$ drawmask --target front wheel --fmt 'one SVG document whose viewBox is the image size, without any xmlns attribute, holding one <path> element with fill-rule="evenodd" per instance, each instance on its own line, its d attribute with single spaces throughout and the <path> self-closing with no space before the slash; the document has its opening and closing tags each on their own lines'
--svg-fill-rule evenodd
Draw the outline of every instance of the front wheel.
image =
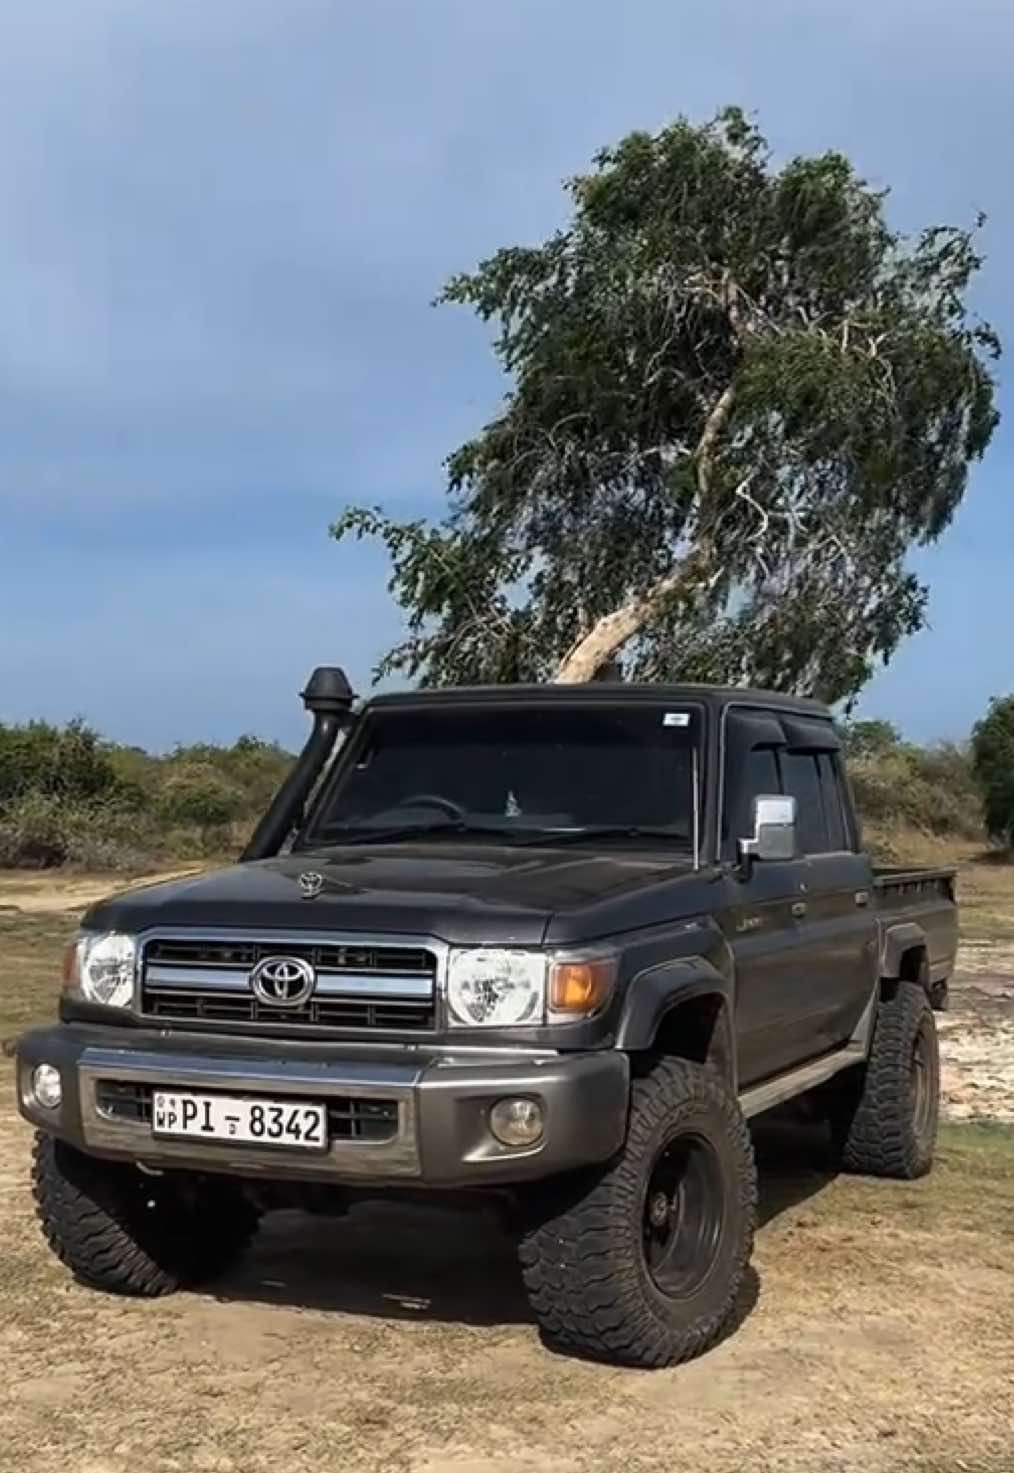
<svg viewBox="0 0 1014 1473">
<path fill-rule="evenodd" d="M 656 1368 L 687 1360 L 710 1348 L 733 1323 L 752 1249 L 756 1210 L 756 1175 L 751 1140 L 734 1094 L 712 1070 L 686 1061 L 663 1059 L 633 1084 L 628 1136 L 621 1154 L 603 1171 L 580 1175 L 549 1187 L 550 1199 L 521 1239 L 520 1260 L 530 1302 L 547 1339 L 563 1348 L 620 1364 Z"/>
<path fill-rule="evenodd" d="M 153 1297 L 218 1276 L 241 1255 L 256 1230 L 259 1214 L 237 1185 L 221 1178 L 188 1178 L 182 1174 L 146 1175 L 133 1166 L 93 1158 L 43 1133 L 37 1134 L 33 1163 L 33 1186 L 39 1220 L 49 1246 L 79 1280 L 91 1286 L 120 1294 Z"/>
</svg>

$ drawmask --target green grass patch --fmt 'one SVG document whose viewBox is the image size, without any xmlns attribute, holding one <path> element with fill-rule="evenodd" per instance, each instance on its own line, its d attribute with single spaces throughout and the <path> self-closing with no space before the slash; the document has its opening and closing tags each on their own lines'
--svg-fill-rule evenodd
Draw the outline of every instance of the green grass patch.
<svg viewBox="0 0 1014 1473">
<path fill-rule="evenodd" d="M 29 1027 L 53 1019 L 56 1013 L 64 948 L 75 930 L 74 916 L 67 914 L 0 914 L 0 1042 L 4 1042 Z"/>
</svg>

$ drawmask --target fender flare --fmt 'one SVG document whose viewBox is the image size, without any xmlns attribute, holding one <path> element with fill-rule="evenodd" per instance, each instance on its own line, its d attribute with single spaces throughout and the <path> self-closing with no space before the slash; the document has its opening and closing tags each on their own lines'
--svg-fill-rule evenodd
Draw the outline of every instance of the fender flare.
<svg viewBox="0 0 1014 1473">
<path fill-rule="evenodd" d="M 698 998 L 710 997 L 719 999 L 726 1014 L 730 1046 L 735 1047 L 732 1035 L 733 997 L 732 982 L 705 957 L 694 956 L 657 963 L 636 974 L 628 984 L 617 1030 L 616 1047 L 630 1052 L 646 1050 L 652 1047 L 663 1020 L 674 1008 Z"/>
<path fill-rule="evenodd" d="M 899 922 L 886 927 L 881 950 L 880 974 L 883 979 L 895 980 L 901 977 L 901 966 L 904 955 L 914 950 L 922 951 L 929 958 L 927 935 L 922 927 L 914 922 Z"/>
</svg>

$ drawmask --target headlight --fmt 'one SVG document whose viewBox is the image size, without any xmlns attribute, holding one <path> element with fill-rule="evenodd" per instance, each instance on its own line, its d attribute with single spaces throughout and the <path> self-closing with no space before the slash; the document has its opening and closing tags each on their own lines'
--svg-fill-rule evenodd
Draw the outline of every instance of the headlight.
<svg viewBox="0 0 1014 1473">
<path fill-rule="evenodd" d="M 135 938 L 122 933 L 82 933 L 67 950 L 64 969 L 64 990 L 86 1001 L 113 1007 L 128 1007 L 133 1000 L 136 954 Z"/>
<path fill-rule="evenodd" d="M 601 1012 L 612 992 L 618 967 L 615 954 L 576 955 L 505 949 L 480 948 L 452 950 L 449 960 L 447 994 L 452 1027 L 511 1027 L 575 1022 Z"/>
<path fill-rule="evenodd" d="M 545 1007 L 546 957 L 540 953 L 497 949 L 457 950 L 451 953 L 448 972 L 448 1000 L 452 1024 L 459 1026 L 507 1027 L 543 1022 Z"/>
</svg>

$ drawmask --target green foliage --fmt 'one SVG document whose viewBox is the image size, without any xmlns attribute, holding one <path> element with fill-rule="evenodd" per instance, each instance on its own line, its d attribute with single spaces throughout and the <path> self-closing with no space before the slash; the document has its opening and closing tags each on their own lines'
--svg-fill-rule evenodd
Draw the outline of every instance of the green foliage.
<svg viewBox="0 0 1014 1473">
<path fill-rule="evenodd" d="M 890 722 L 864 721 L 845 726 L 846 757 L 857 807 L 864 822 L 882 830 L 915 830 L 927 835 L 972 840 L 982 838 L 981 801 L 973 770 L 971 754 L 964 745 L 942 743 L 926 748 L 905 742 Z"/>
<path fill-rule="evenodd" d="M 117 787 L 117 773 L 97 734 L 80 721 L 73 721 L 61 729 L 41 720 L 21 726 L 0 726 L 0 805 L 29 793 L 70 800 L 87 802 L 107 795 Z"/>
<path fill-rule="evenodd" d="M 208 762 L 174 761 L 160 788 L 159 797 L 159 813 L 168 823 L 180 825 L 193 824 L 203 829 L 225 825 L 238 816 L 244 804 L 244 793 Z"/>
<path fill-rule="evenodd" d="M 892 723 L 882 720 L 849 721 L 844 730 L 847 756 L 852 761 L 861 761 L 884 756 L 898 749 L 901 744 L 901 734 Z"/>
<path fill-rule="evenodd" d="M 78 721 L 61 728 L 37 721 L 23 726 L 0 726 L 0 866 L 47 867 L 69 863 L 96 869 L 138 869 L 162 859 L 220 854 L 239 847 L 240 833 L 258 818 L 290 768 L 292 756 L 276 745 L 245 735 L 229 748 L 205 744 L 177 749 L 167 757 L 155 757 L 141 749 L 107 743 Z"/>
<path fill-rule="evenodd" d="M 975 773 L 983 793 L 986 826 L 990 836 L 1014 846 L 1014 695 L 993 699 L 986 714 L 973 730 L 972 745 Z"/>
<path fill-rule="evenodd" d="M 511 382 L 502 413 L 448 458 L 449 515 L 439 525 L 394 522 L 377 509 L 347 508 L 331 530 L 335 538 L 378 536 L 391 555 L 393 595 L 407 614 L 408 638 L 383 658 L 377 673 L 404 670 L 428 684 L 586 677 L 622 647 L 628 673 L 641 678 L 743 681 L 847 699 L 924 619 L 925 591 L 904 564 L 908 549 L 939 537 L 963 496 L 969 462 L 983 454 L 997 419 L 988 359 L 1000 350 L 993 329 L 967 315 L 964 293 L 980 264 L 972 231 L 936 226 L 909 240 L 888 228 L 883 193 L 869 188 L 837 152 L 772 166 L 764 138 L 739 109 L 700 127 L 682 119 L 656 136 L 636 132 L 597 156 L 592 172 L 569 181 L 570 221 L 540 246 L 506 248 L 448 283 L 439 300 L 465 305 L 498 329 L 493 347 Z"/>
</svg>

